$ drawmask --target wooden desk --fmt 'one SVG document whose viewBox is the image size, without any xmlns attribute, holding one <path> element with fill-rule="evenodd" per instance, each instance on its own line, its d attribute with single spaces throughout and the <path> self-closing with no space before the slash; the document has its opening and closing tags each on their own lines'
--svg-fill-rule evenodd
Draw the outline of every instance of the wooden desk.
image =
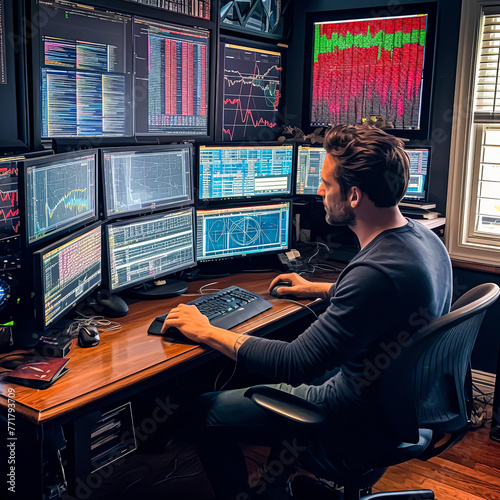
<svg viewBox="0 0 500 500">
<path fill-rule="evenodd" d="M 0 381 L 0 402 L 2 413 L 7 414 L 8 398 L 14 388 L 16 417 L 17 421 L 36 441 L 33 446 L 43 447 L 43 439 L 36 429 L 64 425 L 104 405 L 133 396 L 146 387 L 163 382 L 176 374 L 221 355 L 211 349 L 202 346 L 177 343 L 165 337 L 146 334 L 152 319 L 167 311 L 176 304 L 193 300 L 201 286 L 217 281 L 211 288 L 219 289 L 236 284 L 274 301 L 272 308 L 233 329 L 238 332 L 264 335 L 311 313 L 306 309 L 289 301 L 275 299 L 267 293 L 268 285 L 277 273 L 249 273 L 212 280 L 191 282 L 187 294 L 174 298 L 131 303 L 128 315 L 117 320 L 122 326 L 121 330 L 101 333 L 101 343 L 93 348 L 80 348 L 74 339 L 69 353 L 68 372 L 48 389 L 38 390 L 21 386 L 5 380 Z M 43 458 L 30 459 L 26 467 L 38 469 L 29 498 L 39 498 L 38 494 L 43 488 Z M 326 308 L 326 301 L 301 300 L 301 302 L 318 311 Z M 333 282 L 336 276 L 331 274 L 314 280 Z M 30 438 L 18 434 L 20 441 Z"/>
</svg>

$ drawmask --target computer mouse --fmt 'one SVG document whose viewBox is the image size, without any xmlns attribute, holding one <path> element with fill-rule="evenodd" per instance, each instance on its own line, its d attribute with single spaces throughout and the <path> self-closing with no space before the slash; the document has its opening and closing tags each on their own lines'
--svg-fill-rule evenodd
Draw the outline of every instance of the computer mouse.
<svg viewBox="0 0 500 500">
<path fill-rule="evenodd" d="M 278 298 L 286 298 L 293 297 L 293 295 L 288 295 L 283 293 L 279 293 L 276 291 L 280 288 L 293 286 L 291 280 L 286 279 L 282 279 L 277 282 L 270 292 L 271 295 Z"/>
<path fill-rule="evenodd" d="M 129 310 L 127 303 L 120 297 L 116 295 L 105 295 L 101 296 L 97 295 L 96 300 L 97 304 L 103 308 L 98 312 L 104 316 L 116 318 L 125 316 Z"/>
<path fill-rule="evenodd" d="M 90 325 L 86 326 L 81 326 L 79 330 L 78 339 L 78 345 L 81 347 L 93 347 L 98 345 L 100 341 L 99 333 L 97 327 Z"/>
</svg>

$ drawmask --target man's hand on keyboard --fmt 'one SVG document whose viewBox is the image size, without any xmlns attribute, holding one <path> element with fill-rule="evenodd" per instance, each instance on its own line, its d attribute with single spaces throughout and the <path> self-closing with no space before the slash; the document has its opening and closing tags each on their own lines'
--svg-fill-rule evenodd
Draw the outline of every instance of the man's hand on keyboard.
<svg viewBox="0 0 500 500">
<path fill-rule="evenodd" d="M 239 347 L 247 340 L 247 336 L 212 326 L 207 317 L 200 313 L 195 305 L 180 304 L 169 312 L 162 329 L 164 335 L 169 327 L 176 327 L 188 338 L 197 343 L 203 343 L 218 350 L 232 359 L 236 359 Z"/>
<path fill-rule="evenodd" d="M 201 314 L 195 305 L 180 304 L 171 310 L 165 320 L 162 329 L 162 334 L 165 334 L 167 328 L 172 327 L 178 328 L 189 339 L 199 343 L 204 343 L 206 339 L 204 335 L 209 329 L 213 328 L 210 324 L 208 319 L 205 315 Z"/>
<path fill-rule="evenodd" d="M 282 290 L 281 293 L 293 295 L 297 298 L 327 298 L 331 287 L 332 283 L 311 282 L 294 273 L 287 274 L 281 274 L 272 280 L 269 286 L 269 291 L 271 291 L 278 282 L 282 280 L 288 280 L 291 282 L 291 286 L 286 286 L 286 290 Z"/>
</svg>

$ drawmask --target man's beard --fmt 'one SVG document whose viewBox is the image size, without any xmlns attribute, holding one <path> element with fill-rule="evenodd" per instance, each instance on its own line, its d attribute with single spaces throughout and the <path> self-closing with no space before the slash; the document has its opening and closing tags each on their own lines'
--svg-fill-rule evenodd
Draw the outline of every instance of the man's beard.
<svg viewBox="0 0 500 500">
<path fill-rule="evenodd" d="M 325 206 L 326 215 L 325 217 L 326 221 L 329 225 L 336 226 L 354 226 L 356 223 L 356 217 L 352 208 L 345 203 L 338 203 L 334 208 L 334 213 L 329 212 Z"/>
</svg>

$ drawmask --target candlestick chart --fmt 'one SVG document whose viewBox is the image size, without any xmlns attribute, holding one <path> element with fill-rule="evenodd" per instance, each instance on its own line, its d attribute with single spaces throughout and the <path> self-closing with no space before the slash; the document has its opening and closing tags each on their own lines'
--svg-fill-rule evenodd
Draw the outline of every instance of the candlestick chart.
<svg viewBox="0 0 500 500">
<path fill-rule="evenodd" d="M 279 121 L 278 116 L 281 94 L 281 53 L 226 44 L 224 51 L 223 139 L 224 141 L 243 140 L 272 140 L 277 138 Z"/>
<path fill-rule="evenodd" d="M 311 126 L 327 126 L 342 123 L 358 123 L 371 116 L 380 116 L 389 121 L 398 129 L 419 129 L 427 22 L 427 15 L 322 23 L 316 23 L 314 29 L 312 73 Z"/>
<path fill-rule="evenodd" d="M 15 167 L 0 167 L 0 239 L 18 234 L 20 222 L 18 202 L 18 169 Z"/>
</svg>

